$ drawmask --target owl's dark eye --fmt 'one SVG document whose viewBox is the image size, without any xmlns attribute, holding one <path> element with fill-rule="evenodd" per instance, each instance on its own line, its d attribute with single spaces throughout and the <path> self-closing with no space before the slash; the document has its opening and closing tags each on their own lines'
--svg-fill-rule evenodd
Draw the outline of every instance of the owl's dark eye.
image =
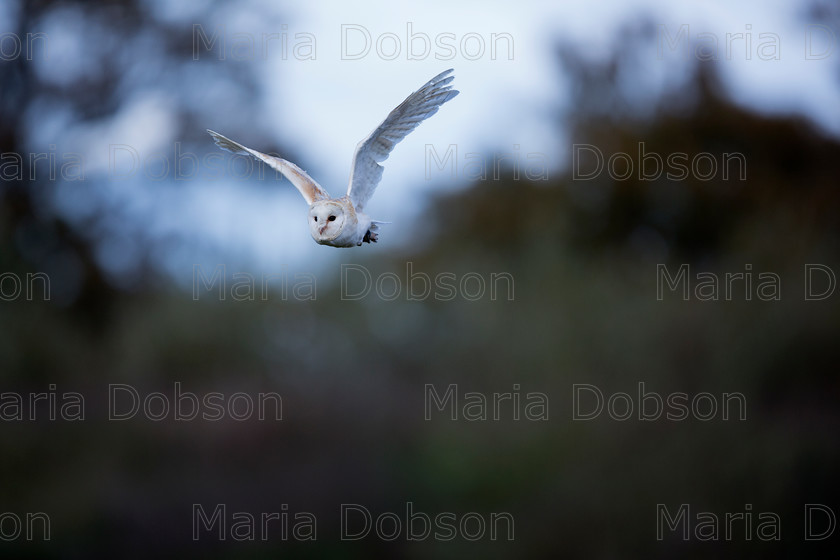
<svg viewBox="0 0 840 560">
<path fill-rule="evenodd" d="M 330 217 L 329 215 L 328 221 L 335 221 L 336 217 L 337 216 L 332 215 Z"/>
<path fill-rule="evenodd" d="M 318 220 L 317 216 L 314 216 L 313 218 L 316 223 Z"/>
</svg>

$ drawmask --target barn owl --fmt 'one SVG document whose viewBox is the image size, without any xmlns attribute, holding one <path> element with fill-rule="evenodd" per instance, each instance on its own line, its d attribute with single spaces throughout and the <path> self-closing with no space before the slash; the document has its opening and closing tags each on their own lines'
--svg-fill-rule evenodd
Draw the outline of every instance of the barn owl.
<svg viewBox="0 0 840 560">
<path fill-rule="evenodd" d="M 378 238 L 378 225 L 388 223 L 370 219 L 363 211 L 381 178 L 384 168 L 379 164 L 388 158 L 395 145 L 403 139 L 423 121 L 436 113 L 441 105 L 460 93 L 449 85 L 455 77 L 449 75 L 454 71 L 450 69 L 437 75 L 397 106 L 377 128 L 358 144 L 355 150 L 347 194 L 339 198 L 333 198 L 303 170 L 287 160 L 267 155 L 239 144 L 211 130 L 207 130 L 218 146 L 233 153 L 253 156 L 281 173 L 297 188 L 309 205 L 308 220 L 311 235 L 318 244 L 340 247 L 360 246 L 364 242 L 376 242 Z"/>
</svg>

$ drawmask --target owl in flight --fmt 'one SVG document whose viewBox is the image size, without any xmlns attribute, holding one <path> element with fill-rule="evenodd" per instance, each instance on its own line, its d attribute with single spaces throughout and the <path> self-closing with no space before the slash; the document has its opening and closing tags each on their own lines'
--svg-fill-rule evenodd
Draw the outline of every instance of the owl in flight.
<svg viewBox="0 0 840 560">
<path fill-rule="evenodd" d="M 441 105 L 460 93 L 449 85 L 454 78 L 450 69 L 437 75 L 397 106 L 377 128 L 357 145 L 354 155 L 347 194 L 339 198 L 333 198 L 315 181 L 308 174 L 291 162 L 250 149 L 213 131 L 207 130 L 218 146 L 233 153 L 253 156 L 281 173 L 297 188 L 310 206 L 308 217 L 310 232 L 314 240 L 319 244 L 341 247 L 359 246 L 364 242 L 376 242 L 378 238 L 378 225 L 386 222 L 371 220 L 364 212 L 364 208 L 374 192 L 384 170 L 380 163 L 387 159 L 394 146 L 403 139 L 423 121 L 436 113 Z"/>
</svg>

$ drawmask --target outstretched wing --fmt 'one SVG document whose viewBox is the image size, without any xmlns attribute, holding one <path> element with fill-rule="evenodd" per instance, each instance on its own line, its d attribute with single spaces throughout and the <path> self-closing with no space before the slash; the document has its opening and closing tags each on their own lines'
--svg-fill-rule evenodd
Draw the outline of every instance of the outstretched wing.
<svg viewBox="0 0 840 560">
<path fill-rule="evenodd" d="M 305 172 L 294 164 L 286 160 L 264 154 L 246 147 L 225 137 L 220 134 L 208 129 L 207 132 L 211 135 L 218 146 L 223 149 L 237 154 L 250 155 L 264 162 L 284 175 L 300 192 L 309 205 L 318 200 L 330 199 L 329 194 Z"/>
<path fill-rule="evenodd" d="M 357 210 L 361 210 L 372 195 L 381 178 L 384 168 L 380 163 L 387 159 L 394 146 L 403 139 L 423 121 L 436 113 L 441 105 L 460 93 L 449 85 L 455 76 L 449 76 L 454 70 L 449 69 L 436 76 L 408 97 L 398 106 L 389 115 L 371 134 L 357 145 L 353 160 L 353 164 L 347 193 Z"/>
</svg>

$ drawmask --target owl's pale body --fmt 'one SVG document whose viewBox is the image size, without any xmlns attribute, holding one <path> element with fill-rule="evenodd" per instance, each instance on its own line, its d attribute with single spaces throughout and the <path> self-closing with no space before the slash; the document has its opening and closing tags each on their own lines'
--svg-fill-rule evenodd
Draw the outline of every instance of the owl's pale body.
<svg viewBox="0 0 840 560">
<path fill-rule="evenodd" d="M 264 162 L 284 175 L 300 192 L 309 204 L 308 221 L 311 235 L 317 243 L 336 247 L 354 247 L 366 242 L 376 242 L 378 238 L 378 225 L 383 223 L 371 219 L 363 210 L 380 180 L 384 169 L 380 163 L 387 159 L 394 146 L 423 121 L 435 113 L 442 104 L 459 94 L 448 85 L 453 79 L 450 69 L 438 75 L 408 97 L 367 137 L 358 144 L 355 152 L 347 194 L 339 198 L 332 198 L 323 188 L 301 169 L 291 162 L 250 149 L 208 129 L 218 146 L 233 153 L 250 155 Z"/>
</svg>

